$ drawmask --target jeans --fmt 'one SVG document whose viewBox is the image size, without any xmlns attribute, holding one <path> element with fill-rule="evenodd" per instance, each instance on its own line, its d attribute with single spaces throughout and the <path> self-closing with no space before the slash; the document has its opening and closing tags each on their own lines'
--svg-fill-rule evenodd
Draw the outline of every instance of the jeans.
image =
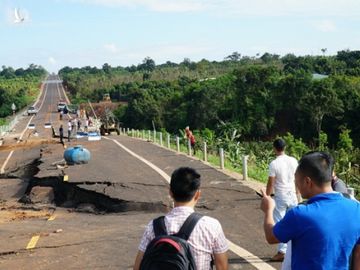
<svg viewBox="0 0 360 270">
<path fill-rule="evenodd" d="M 297 206 L 298 202 L 297 200 L 296 193 L 291 191 L 287 191 L 289 192 L 276 193 L 275 196 L 275 208 L 273 214 L 275 223 L 279 222 L 285 215 L 288 210 L 296 206 Z M 280 252 L 284 254 L 286 253 L 287 245 L 286 243 L 279 243 L 278 248 L 278 252 Z"/>
</svg>

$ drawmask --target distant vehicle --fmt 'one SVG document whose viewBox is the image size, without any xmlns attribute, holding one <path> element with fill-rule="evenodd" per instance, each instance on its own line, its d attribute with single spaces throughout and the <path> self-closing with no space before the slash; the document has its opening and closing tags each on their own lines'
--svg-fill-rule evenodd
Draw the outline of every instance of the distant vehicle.
<svg viewBox="0 0 360 270">
<path fill-rule="evenodd" d="M 58 112 L 63 111 L 66 107 L 66 103 L 62 101 L 59 101 L 57 106 Z"/>
<path fill-rule="evenodd" d="M 32 106 L 28 108 L 27 112 L 28 116 L 32 115 L 36 115 L 38 113 L 38 109 Z"/>
</svg>

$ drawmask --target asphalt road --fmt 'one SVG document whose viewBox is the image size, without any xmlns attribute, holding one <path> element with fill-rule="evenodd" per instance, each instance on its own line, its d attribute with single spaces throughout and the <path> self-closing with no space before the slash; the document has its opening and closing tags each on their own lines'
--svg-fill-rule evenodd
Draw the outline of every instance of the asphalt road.
<svg viewBox="0 0 360 270">
<path fill-rule="evenodd" d="M 275 263 L 267 264 L 268 259 L 275 253 L 276 248 L 265 243 L 262 228 L 262 214 L 259 208 L 260 198 L 239 178 L 231 177 L 219 170 L 187 156 L 146 141 L 125 136 L 108 136 L 100 141 L 89 142 L 85 139 L 72 140 L 66 147 L 81 144 L 91 152 L 92 157 L 88 164 L 62 167 L 64 147 L 55 139 L 51 138 L 51 130 L 44 127 L 44 123 L 51 122 L 56 130 L 61 123 L 56 108 L 59 99 L 65 99 L 63 88 L 57 77 L 50 77 L 44 85 L 38 104 L 40 112 L 32 118 L 27 116 L 21 118 L 15 130 L 6 137 L 4 146 L 0 148 L 0 161 L 6 173 L 11 171 L 23 179 L 0 179 L 0 195 L 2 211 L 0 215 L 0 234 L 2 240 L 0 244 L 0 269 L 82 269 L 131 269 L 140 239 L 147 222 L 165 212 L 172 206 L 168 196 L 168 183 L 166 179 L 179 166 L 189 166 L 195 168 L 202 176 L 202 197 L 196 210 L 220 220 L 227 238 L 235 245 L 229 253 L 230 269 L 280 269 L 280 264 Z M 35 204 L 21 204 L 16 201 L 23 196 L 31 180 L 27 164 L 40 157 L 40 150 L 42 151 L 41 164 L 36 165 L 40 171 L 36 174 L 40 185 L 49 186 L 54 176 L 61 180 L 51 187 L 33 188 L 31 195 Z M 58 207 L 45 201 L 55 193 L 59 196 L 60 190 L 65 198 Z M 29 121 L 35 124 L 35 130 L 25 129 Z"/>
</svg>

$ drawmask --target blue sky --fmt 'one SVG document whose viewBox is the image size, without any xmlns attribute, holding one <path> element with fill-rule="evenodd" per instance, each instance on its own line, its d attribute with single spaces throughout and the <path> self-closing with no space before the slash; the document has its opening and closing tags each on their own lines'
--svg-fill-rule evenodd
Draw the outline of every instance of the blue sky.
<svg viewBox="0 0 360 270">
<path fill-rule="evenodd" d="M 26 67 L 31 63 L 40 64 L 50 71 L 55 71 L 65 66 L 80 67 L 88 65 L 93 66 L 101 66 L 105 63 L 115 66 L 137 65 L 148 55 L 158 64 L 168 61 L 181 62 L 185 57 L 197 62 L 204 58 L 210 60 L 221 60 L 236 50 L 242 55 L 253 56 L 267 52 L 279 54 L 293 53 L 297 55 L 321 54 L 321 48 L 327 48 L 327 54 L 333 54 L 342 49 L 360 50 L 360 0 L 181 0 L 0 0 L 0 65 L 11 66 L 15 68 Z M 14 8 L 19 8 L 21 15 L 26 19 L 21 23 L 14 23 Z"/>
</svg>

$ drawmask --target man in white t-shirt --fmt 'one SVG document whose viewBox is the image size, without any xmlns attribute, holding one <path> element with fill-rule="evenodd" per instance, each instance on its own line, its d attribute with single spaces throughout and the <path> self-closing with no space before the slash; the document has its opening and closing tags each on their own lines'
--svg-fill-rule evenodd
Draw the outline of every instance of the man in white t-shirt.
<svg viewBox="0 0 360 270">
<path fill-rule="evenodd" d="M 298 204 L 295 185 L 295 178 L 294 176 L 298 163 L 296 159 L 285 154 L 285 141 L 281 139 L 276 139 L 273 144 L 276 157 L 269 165 L 269 176 L 266 190 L 266 194 L 269 195 L 274 191 L 275 195 L 275 200 L 274 221 L 279 222 L 285 215 L 288 210 Z M 271 261 L 283 261 L 286 250 L 287 245 L 281 242 L 278 246 L 278 252 L 271 259 Z"/>
</svg>

